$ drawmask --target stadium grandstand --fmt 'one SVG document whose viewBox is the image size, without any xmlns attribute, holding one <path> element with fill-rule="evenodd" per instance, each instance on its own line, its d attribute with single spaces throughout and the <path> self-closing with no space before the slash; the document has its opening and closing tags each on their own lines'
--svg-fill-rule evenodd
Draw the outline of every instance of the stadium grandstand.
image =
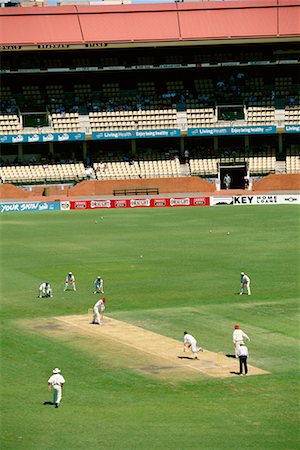
<svg viewBox="0 0 300 450">
<path fill-rule="evenodd" d="M 3 2 L 0 11 L 1 78 L 0 101 L 1 182 L 22 185 L 65 183 L 74 184 L 87 179 L 110 180 L 199 176 L 214 182 L 228 173 L 233 176 L 233 188 L 243 188 L 244 176 L 259 177 L 274 173 L 300 173 L 300 89 L 299 72 L 300 50 L 300 5 L 298 0 L 247 0 L 227 2 L 209 1 L 146 4 L 131 4 L 127 2 L 102 2 L 96 5 L 87 2 L 49 7 L 46 2 Z"/>
</svg>

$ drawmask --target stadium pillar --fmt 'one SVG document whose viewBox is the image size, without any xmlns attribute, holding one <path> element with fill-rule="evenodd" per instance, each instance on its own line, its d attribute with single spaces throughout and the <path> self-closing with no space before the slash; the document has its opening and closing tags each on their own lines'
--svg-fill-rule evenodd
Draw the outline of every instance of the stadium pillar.
<svg viewBox="0 0 300 450">
<path fill-rule="evenodd" d="M 245 135 L 244 138 L 244 144 L 245 150 L 248 149 L 249 149 L 249 135 Z"/>
<path fill-rule="evenodd" d="M 185 148 L 185 142 L 184 137 L 180 137 L 180 154 L 181 158 L 179 158 L 183 160 Z"/>
<path fill-rule="evenodd" d="M 85 141 L 83 141 L 82 149 L 83 153 L 83 161 L 86 161 L 87 155 L 87 142 Z"/>
<path fill-rule="evenodd" d="M 215 151 L 218 151 L 218 138 L 216 135 L 213 139 L 213 146 Z"/>
<path fill-rule="evenodd" d="M 131 151 L 132 155 L 136 155 L 136 140 L 132 139 L 131 142 Z"/>
<path fill-rule="evenodd" d="M 21 162 L 23 159 L 23 145 L 24 144 L 20 143 L 18 145 L 18 158 Z"/>
<path fill-rule="evenodd" d="M 278 134 L 278 151 L 280 155 L 283 153 L 283 136 L 280 132 L 280 134 Z"/>
<path fill-rule="evenodd" d="M 53 142 L 49 142 L 49 153 L 51 156 L 51 160 L 54 161 L 54 146 Z"/>
</svg>

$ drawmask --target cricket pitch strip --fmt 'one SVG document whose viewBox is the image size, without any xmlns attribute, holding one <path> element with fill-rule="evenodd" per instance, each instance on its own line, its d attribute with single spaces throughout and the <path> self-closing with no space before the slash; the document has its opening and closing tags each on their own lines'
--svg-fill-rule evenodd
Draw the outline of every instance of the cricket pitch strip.
<svg viewBox="0 0 300 450">
<path fill-rule="evenodd" d="M 122 358 L 123 353 L 127 354 L 127 367 L 170 379 L 174 379 L 174 373 L 183 379 L 192 378 L 201 375 L 219 378 L 236 377 L 239 369 L 239 362 L 234 358 L 228 358 L 224 354 L 212 352 L 205 349 L 198 354 L 199 360 L 193 360 L 191 352 L 183 352 L 183 345 L 180 341 L 155 333 L 125 322 L 106 317 L 102 326 L 90 324 L 90 314 L 80 315 L 62 316 L 53 318 L 47 326 L 53 329 L 57 327 L 59 332 L 80 335 L 93 340 L 93 345 L 97 346 L 96 339 L 99 339 L 99 344 L 103 343 L 103 349 L 107 345 L 112 347 L 112 356 L 117 353 Z M 248 376 L 267 374 L 268 372 L 248 364 Z"/>
</svg>

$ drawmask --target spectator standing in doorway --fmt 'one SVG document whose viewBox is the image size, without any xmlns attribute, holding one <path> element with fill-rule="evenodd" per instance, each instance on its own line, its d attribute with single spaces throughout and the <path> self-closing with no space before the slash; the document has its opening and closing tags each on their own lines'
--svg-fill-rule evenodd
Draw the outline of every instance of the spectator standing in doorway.
<svg viewBox="0 0 300 450">
<path fill-rule="evenodd" d="M 226 174 L 223 181 L 224 181 L 224 183 L 226 190 L 230 189 L 232 179 L 231 181 L 231 178 L 229 174 Z"/>
</svg>

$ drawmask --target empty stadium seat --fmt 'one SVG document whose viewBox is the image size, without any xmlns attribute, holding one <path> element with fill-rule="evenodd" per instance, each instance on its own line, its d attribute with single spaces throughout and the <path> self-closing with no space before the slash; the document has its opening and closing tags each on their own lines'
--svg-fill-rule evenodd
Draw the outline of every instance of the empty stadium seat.
<svg viewBox="0 0 300 450">
<path fill-rule="evenodd" d="M 62 182 L 82 180 L 86 178 L 86 171 L 83 163 L 77 163 L 75 164 L 53 164 L 27 165 L 6 166 L 0 167 L 0 176 L 4 183 L 31 184 L 60 181 Z"/>
</svg>

